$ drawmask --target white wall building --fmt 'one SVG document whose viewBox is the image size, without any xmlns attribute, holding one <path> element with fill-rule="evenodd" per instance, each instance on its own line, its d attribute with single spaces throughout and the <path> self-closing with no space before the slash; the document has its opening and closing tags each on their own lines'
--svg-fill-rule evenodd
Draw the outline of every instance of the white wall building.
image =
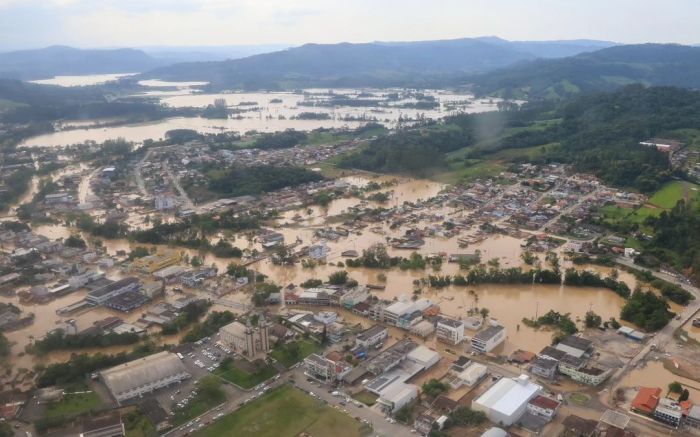
<svg viewBox="0 0 700 437">
<path fill-rule="evenodd" d="M 526 411 L 528 402 L 533 398 L 538 395 L 542 387 L 531 382 L 528 376 L 523 374 L 516 378 L 502 378 L 488 390 L 478 398 L 472 401 L 472 409 L 478 411 L 483 411 L 492 422 L 506 426 L 509 426 L 518 421 Z"/>
<path fill-rule="evenodd" d="M 485 365 L 477 363 L 473 363 L 464 370 L 457 375 L 462 385 L 466 385 L 469 387 L 473 387 L 477 383 L 485 376 L 487 372 L 487 368 Z"/>
<path fill-rule="evenodd" d="M 387 328 L 380 325 L 374 325 L 357 335 L 356 340 L 356 345 L 366 348 L 369 348 L 381 342 L 388 337 L 388 332 Z"/>
<path fill-rule="evenodd" d="M 506 337 L 506 329 L 502 326 L 490 326 L 484 330 L 481 331 L 474 336 L 471 341 L 472 348 L 478 352 L 487 353 L 505 341 Z"/>
<path fill-rule="evenodd" d="M 418 390 L 415 385 L 397 381 L 384 389 L 378 399 L 378 403 L 385 412 L 394 413 L 417 398 Z"/>
<path fill-rule="evenodd" d="M 465 339 L 464 332 L 464 323 L 460 320 L 443 317 L 439 317 L 436 326 L 436 335 L 438 340 L 449 344 L 456 345 L 460 343 Z"/>
</svg>

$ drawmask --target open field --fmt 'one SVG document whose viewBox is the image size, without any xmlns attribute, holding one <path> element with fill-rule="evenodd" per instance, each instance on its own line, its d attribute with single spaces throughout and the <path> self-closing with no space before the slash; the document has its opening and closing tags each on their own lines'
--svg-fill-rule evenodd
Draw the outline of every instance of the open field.
<svg viewBox="0 0 700 437">
<path fill-rule="evenodd" d="M 45 417 L 72 416 L 88 412 L 101 404 L 101 400 L 97 393 L 93 392 L 86 392 L 88 393 L 72 394 L 68 394 L 59 402 L 49 404 L 46 409 L 45 413 Z"/>
<path fill-rule="evenodd" d="M 214 373 L 215 375 L 232 383 L 244 389 L 250 389 L 274 376 L 278 373 L 272 366 L 266 365 L 255 372 L 249 372 L 231 363 L 230 365 L 218 368 Z"/>
<path fill-rule="evenodd" d="M 697 197 L 697 191 L 691 191 L 692 186 L 693 187 L 697 188 L 697 186 L 688 182 L 674 181 L 666 184 L 649 199 L 649 204 L 660 208 L 669 209 L 673 208 L 679 200 L 685 198 L 686 194 L 691 197 Z"/>
<path fill-rule="evenodd" d="M 244 406 L 234 413 L 223 418 L 213 425 L 194 434 L 199 437 L 230 436 L 244 437 L 248 436 L 263 437 L 294 437 L 306 432 L 312 436 L 355 437 L 361 436 L 360 424 L 348 416 L 329 407 L 319 403 L 319 401 L 288 385 L 283 386 Z"/>
</svg>

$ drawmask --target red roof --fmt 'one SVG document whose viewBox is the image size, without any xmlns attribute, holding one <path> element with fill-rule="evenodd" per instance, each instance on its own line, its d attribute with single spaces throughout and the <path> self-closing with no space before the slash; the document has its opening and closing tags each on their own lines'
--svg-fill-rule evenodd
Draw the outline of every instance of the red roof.
<svg viewBox="0 0 700 437">
<path fill-rule="evenodd" d="M 649 414 L 651 414 L 655 409 L 659 401 L 660 396 L 662 392 L 661 388 L 640 387 L 639 391 L 632 402 L 632 409 Z"/>
<path fill-rule="evenodd" d="M 538 407 L 543 409 L 554 410 L 559 406 L 559 402 L 553 399 L 543 396 L 539 395 L 528 402 L 531 404 Z"/>
</svg>

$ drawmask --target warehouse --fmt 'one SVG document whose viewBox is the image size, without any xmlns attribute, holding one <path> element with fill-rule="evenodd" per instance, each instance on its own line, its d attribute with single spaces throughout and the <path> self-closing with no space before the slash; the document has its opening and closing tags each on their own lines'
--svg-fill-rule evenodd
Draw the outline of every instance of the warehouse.
<svg viewBox="0 0 700 437">
<path fill-rule="evenodd" d="M 100 372 L 100 376 L 114 398 L 119 402 L 128 400 L 181 381 L 191 376 L 177 356 L 169 352 L 165 351 L 125 363 Z"/>
<path fill-rule="evenodd" d="M 492 422 L 501 424 L 508 426 L 518 421 L 525 412 L 529 401 L 541 392 L 541 386 L 535 384 L 530 381 L 528 376 L 523 374 L 516 378 L 502 378 L 488 390 L 478 398 L 472 401 L 472 409 L 478 411 L 483 411 Z"/>
</svg>

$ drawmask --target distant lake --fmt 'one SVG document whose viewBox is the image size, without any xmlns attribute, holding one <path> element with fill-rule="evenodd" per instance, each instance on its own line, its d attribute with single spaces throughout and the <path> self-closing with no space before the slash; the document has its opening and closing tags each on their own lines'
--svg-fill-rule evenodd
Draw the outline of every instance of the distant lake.
<svg viewBox="0 0 700 437">
<path fill-rule="evenodd" d="M 52 78 L 29 81 L 32 83 L 48 85 L 55 85 L 65 87 L 87 86 L 103 84 L 109 82 L 115 81 L 121 78 L 135 75 L 139 73 L 119 73 L 115 74 L 100 74 L 86 75 L 64 76 L 56 76 Z"/>
</svg>

